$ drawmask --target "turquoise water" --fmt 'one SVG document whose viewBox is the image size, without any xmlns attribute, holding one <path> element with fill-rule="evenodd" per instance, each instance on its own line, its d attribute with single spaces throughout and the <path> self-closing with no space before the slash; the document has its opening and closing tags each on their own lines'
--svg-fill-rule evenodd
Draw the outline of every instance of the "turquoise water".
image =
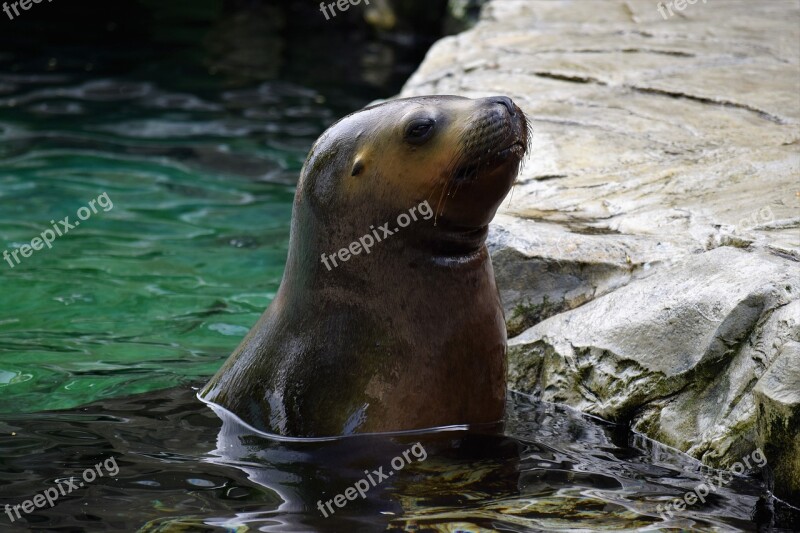
<svg viewBox="0 0 800 533">
<path fill-rule="evenodd" d="M 279 284 L 286 253 L 293 187 L 309 147 L 331 122 L 377 98 L 395 94 L 426 48 L 389 43 L 345 22 L 327 25 L 314 6 L 199 0 L 161 3 L 145 0 L 117 4 L 88 0 L 72 6 L 54 1 L 6 24 L 0 34 L 0 251 L 16 252 L 20 262 L 0 260 L 0 399 L 0 413 L 68 408 L 107 397 L 153 390 L 205 379 L 217 369 L 271 300 Z M 66 217 L 76 222 L 78 210 L 105 193 L 114 206 L 107 211 L 102 209 L 47 247 L 24 259 L 18 250 Z"/>
<path fill-rule="evenodd" d="M 76 4 L 45 4 L 6 24 L 0 34 L 0 251 L 14 252 L 68 216 L 74 224 L 79 210 L 105 193 L 113 203 L 30 257 L 0 263 L 0 413 L 70 408 L 103 398 L 153 390 L 205 379 L 218 368 L 275 295 L 284 267 L 294 186 L 309 147 L 331 122 L 377 98 L 393 95 L 425 50 L 383 42 L 347 24 L 326 24 L 313 6 L 198 0 L 161 3 L 145 0 L 115 4 L 90 0 Z M 329 45 L 344 39 L 352 45 L 341 49 Z"/>
<path fill-rule="evenodd" d="M 254 5 L 216 0 L 183 0 L 162 4 L 146 0 L 118 4 L 88 0 L 75 5 L 51 3 L 11 22 L 0 35 L 0 251 L 14 252 L 67 216 L 75 223 L 78 210 L 105 193 L 113 203 L 30 257 L 0 261 L 0 398 L 0 412 L 25 412 L 73 407 L 104 398 L 202 381 L 216 370 L 269 303 L 279 284 L 285 259 L 294 186 L 309 147 L 331 122 L 377 98 L 394 95 L 425 49 L 388 44 L 345 24 L 325 24 L 313 6 Z M 341 50 L 329 44 L 345 39 L 352 45 Z"/>
<path fill-rule="evenodd" d="M 252 104 L 258 92 L 275 92 L 270 84 L 251 91 L 225 91 L 216 102 L 166 91 L 150 84 L 104 80 L 76 86 L 54 79 L 0 100 L 3 148 L 0 168 L 0 243 L 11 252 L 67 216 L 76 222 L 78 209 L 105 192 L 114 206 L 97 212 L 51 244 L 11 268 L 7 260 L 0 264 L 0 388 L 3 399 L 0 410 L 17 412 L 69 407 L 110 396 L 146 391 L 199 379 L 213 373 L 270 301 L 280 281 L 286 253 L 293 187 L 287 184 L 295 179 L 310 143 L 333 117 L 314 92 L 283 85 L 283 107 Z M 40 120 L 43 112 L 53 119 Z"/>
<path fill-rule="evenodd" d="M 14 252 L 69 215 L 74 223 L 79 209 L 106 192 L 114 208 L 99 211 L 47 247 L 16 263 L 0 263 L 0 412 L 23 412 L 67 408 L 108 397 L 153 390 L 205 379 L 217 369 L 271 300 L 279 284 L 286 253 L 293 188 L 309 147 L 330 123 L 376 98 L 394 95 L 426 49 L 383 41 L 345 20 L 328 25 L 313 5 L 183 0 L 163 4 L 149 0 L 115 3 L 88 0 L 75 4 L 46 3 L 5 24 L 0 35 L 0 251 Z"/>
</svg>

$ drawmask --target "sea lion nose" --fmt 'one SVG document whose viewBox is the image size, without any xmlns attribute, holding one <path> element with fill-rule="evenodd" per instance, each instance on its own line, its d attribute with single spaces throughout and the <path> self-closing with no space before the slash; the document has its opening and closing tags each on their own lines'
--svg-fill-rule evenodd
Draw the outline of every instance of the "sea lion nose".
<svg viewBox="0 0 800 533">
<path fill-rule="evenodd" d="M 505 96 L 497 96 L 489 98 L 490 102 L 502 105 L 506 108 L 508 112 L 512 117 L 516 116 L 516 107 L 513 101 L 509 97 Z"/>
</svg>

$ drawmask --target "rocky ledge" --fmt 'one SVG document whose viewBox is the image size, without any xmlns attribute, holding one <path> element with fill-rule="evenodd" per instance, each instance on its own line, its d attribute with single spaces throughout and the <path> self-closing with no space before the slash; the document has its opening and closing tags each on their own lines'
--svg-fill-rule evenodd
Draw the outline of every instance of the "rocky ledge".
<svg viewBox="0 0 800 533">
<path fill-rule="evenodd" d="M 474 29 L 437 42 L 401 95 L 452 94 L 479 97 L 504 93 L 514 98 L 532 120 L 532 154 L 490 231 L 490 247 L 510 333 L 510 386 L 546 401 L 563 403 L 620 423 L 718 467 L 728 467 L 761 446 L 775 475 L 775 491 L 784 499 L 800 505 L 800 9 L 795 1 L 748 2 L 491 0 Z"/>
</svg>

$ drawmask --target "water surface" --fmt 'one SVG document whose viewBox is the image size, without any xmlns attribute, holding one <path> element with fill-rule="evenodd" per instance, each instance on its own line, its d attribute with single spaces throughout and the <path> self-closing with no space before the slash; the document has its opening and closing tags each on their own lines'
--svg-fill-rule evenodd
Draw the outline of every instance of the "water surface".
<svg viewBox="0 0 800 533">
<path fill-rule="evenodd" d="M 224 422 L 196 397 L 192 387 L 181 387 L 135 397 L 107 400 L 78 410 L 5 417 L 0 424 L 0 506 L 17 504 L 66 477 L 80 477 L 83 470 L 113 456 L 120 469 L 117 476 L 100 478 L 57 502 L 54 508 L 39 510 L 28 516 L 28 524 L 50 530 L 199 531 L 343 532 L 396 531 L 528 532 L 543 531 L 653 531 L 662 528 L 703 531 L 753 531 L 757 527 L 751 519 L 764 488 L 759 480 L 738 477 L 709 496 L 705 505 L 695 505 L 665 522 L 655 507 L 687 492 L 712 474 L 695 461 L 620 428 L 561 407 L 533 402 L 517 393 L 509 397 L 507 422 L 503 434 L 474 434 L 455 430 L 396 436 L 359 436 L 320 442 L 282 442 L 251 431 L 227 417 Z M 387 474 L 392 460 L 418 442 L 425 448 L 425 459 L 410 454 L 411 463 L 327 518 L 317 509 L 317 502 L 331 499 L 382 466 Z"/>
</svg>

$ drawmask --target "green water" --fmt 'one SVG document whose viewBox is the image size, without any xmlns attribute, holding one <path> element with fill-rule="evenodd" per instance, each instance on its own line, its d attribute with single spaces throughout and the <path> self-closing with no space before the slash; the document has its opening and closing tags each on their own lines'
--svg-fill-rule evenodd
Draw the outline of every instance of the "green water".
<svg viewBox="0 0 800 533">
<path fill-rule="evenodd" d="M 73 130 L 85 127 L 91 131 L 78 135 L 80 148 L 57 147 L 72 133 L 49 128 L 45 135 L 63 138 L 61 143 L 34 136 L 25 152 L 6 154 L 0 166 L 0 240 L 9 251 L 24 244 L 67 215 L 75 222 L 77 210 L 105 192 L 114 208 L 103 209 L 43 249 L 11 268 L 5 260 L 0 266 L 3 305 L 0 314 L 0 410 L 13 412 L 70 407 L 105 397 L 172 386 L 186 380 L 197 380 L 214 372 L 267 305 L 279 285 L 286 253 L 293 187 L 223 172 L 213 172 L 178 161 L 168 155 L 178 145 L 199 150 L 224 145 L 227 139 L 204 134 L 196 141 L 180 131 L 202 122 L 188 115 L 146 119 L 160 132 L 172 126 L 180 137 L 148 139 L 154 151 L 170 143 L 165 155 L 124 155 L 124 131 L 103 134 L 109 124 L 122 131 L 118 123 L 92 115 L 91 124 L 63 124 Z M 288 174 L 298 173 L 310 136 L 294 147 L 233 141 L 228 146 Z M 33 134 L 22 121 L 3 121 L 5 139 Z M 129 128 L 130 137 L 143 132 Z M 308 131 L 322 128 L 316 123 Z"/>
<path fill-rule="evenodd" d="M 12 267 L 5 259 L 0 264 L 0 413 L 69 408 L 104 398 L 147 391 L 203 380 L 217 369 L 269 303 L 280 282 L 286 254 L 294 185 L 309 147 L 330 122 L 378 97 L 393 95 L 411 65 L 395 68 L 363 59 L 374 53 L 376 44 L 339 51 L 313 44 L 345 29 L 331 25 L 301 34 L 286 23 L 299 24 L 278 9 L 222 12 L 221 1 L 203 1 L 204 9 L 180 1 L 174 6 L 123 4 L 112 15 L 105 2 L 82 7 L 84 29 L 62 24 L 63 17 L 78 13 L 54 3 L 12 23 L 0 41 L 0 250 L 15 251 L 67 216 L 74 224 L 78 210 L 105 192 L 113 203 L 53 242 Z M 368 69 L 388 69 L 395 78 L 375 86 Z M 364 65 L 348 80 L 331 74 L 342 65 Z"/>
</svg>

